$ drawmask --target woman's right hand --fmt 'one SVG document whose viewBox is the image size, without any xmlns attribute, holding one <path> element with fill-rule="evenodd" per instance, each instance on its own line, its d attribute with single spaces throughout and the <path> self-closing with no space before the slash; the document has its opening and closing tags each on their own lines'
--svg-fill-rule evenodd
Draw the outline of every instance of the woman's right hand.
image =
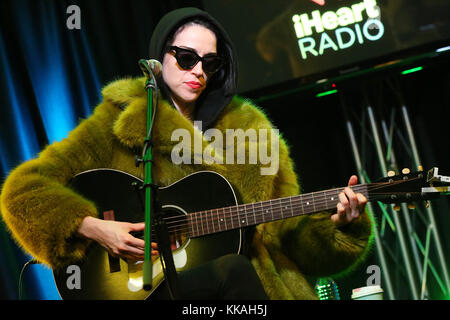
<svg viewBox="0 0 450 320">
<path fill-rule="evenodd" d="M 135 261 L 144 260 L 145 248 L 145 241 L 141 239 L 132 236 L 129 232 L 137 232 L 145 230 L 145 223 L 132 223 L 108 220 L 104 220 L 88 216 L 84 218 L 78 230 L 79 235 L 85 238 L 93 240 L 97 242 L 109 252 L 113 256 Z M 156 243 L 152 242 L 152 247 L 151 254 L 154 255 L 158 254 Z"/>
</svg>

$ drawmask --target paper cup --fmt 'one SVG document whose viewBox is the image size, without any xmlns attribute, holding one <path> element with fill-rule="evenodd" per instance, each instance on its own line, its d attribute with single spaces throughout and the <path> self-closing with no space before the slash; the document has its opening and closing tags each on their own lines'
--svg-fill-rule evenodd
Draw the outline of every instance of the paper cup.
<svg viewBox="0 0 450 320">
<path fill-rule="evenodd" d="M 371 286 L 363 287 L 355 289 L 352 290 L 352 294 L 351 299 L 356 300 L 383 300 L 383 289 L 378 285 L 374 285 L 376 286 Z"/>
</svg>

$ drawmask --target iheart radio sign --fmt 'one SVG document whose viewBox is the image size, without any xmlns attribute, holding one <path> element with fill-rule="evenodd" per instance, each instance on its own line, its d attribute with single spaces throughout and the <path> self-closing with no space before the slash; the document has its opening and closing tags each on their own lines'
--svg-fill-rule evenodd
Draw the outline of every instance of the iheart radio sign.
<svg viewBox="0 0 450 320">
<path fill-rule="evenodd" d="M 381 9 L 377 4 L 376 0 L 365 0 L 361 2 L 353 1 L 346 1 L 347 6 L 342 6 L 335 11 L 331 10 L 323 12 L 320 10 L 315 10 L 309 13 L 302 13 L 296 14 L 292 17 L 295 33 L 298 39 L 298 44 L 302 59 L 305 60 L 313 56 L 323 55 L 330 50 L 337 51 L 350 48 L 357 44 L 364 45 L 366 41 L 373 42 L 380 40 L 383 36 L 385 32 L 384 25 L 381 20 Z M 320 5 L 325 5 L 325 0 L 321 1 L 311 0 Z"/>
</svg>

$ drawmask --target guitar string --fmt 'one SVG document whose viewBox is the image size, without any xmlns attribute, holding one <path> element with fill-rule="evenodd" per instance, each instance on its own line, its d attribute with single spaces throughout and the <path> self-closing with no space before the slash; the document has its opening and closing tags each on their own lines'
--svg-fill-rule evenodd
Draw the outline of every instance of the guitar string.
<svg viewBox="0 0 450 320">
<path fill-rule="evenodd" d="M 206 226 L 205 220 L 195 222 L 191 220 L 191 226 L 186 220 L 180 221 L 177 225 L 173 225 L 169 227 L 170 231 L 176 234 L 179 233 L 188 234 L 194 237 L 203 235 L 213 233 L 235 229 L 251 225 L 255 225 L 266 221 L 268 220 L 264 218 L 260 221 L 258 220 L 262 217 L 267 217 L 268 213 L 260 213 L 259 214 L 260 210 L 255 211 L 256 218 L 249 218 L 244 219 L 242 223 L 238 216 L 234 211 L 233 215 L 228 219 L 224 220 L 221 227 L 218 222 L 213 223 L 211 219 L 209 219 L 210 223 Z M 276 220 L 289 218 L 293 216 L 289 215 L 285 215 L 280 208 L 275 209 L 269 214 L 273 217 L 268 221 L 274 221 Z M 199 227 L 203 224 L 205 227 L 201 231 Z M 204 218 L 215 218 L 213 215 Z M 320 208 L 317 212 L 328 208 Z M 225 228 L 223 228 L 223 223 L 225 223 Z M 295 214 L 294 216 L 299 216 L 299 214 Z M 193 232 L 190 232 L 192 228 Z M 205 233 L 205 228 L 207 229 Z"/>
<path fill-rule="evenodd" d="M 316 204 L 320 205 L 324 202 L 329 202 L 328 198 L 324 200 L 322 199 L 317 199 L 320 197 L 325 197 L 325 192 L 327 196 L 334 195 L 334 193 L 340 193 L 345 187 L 340 188 L 332 189 L 326 191 L 322 191 L 306 194 L 302 194 L 284 198 L 267 200 L 266 201 L 256 202 L 257 203 L 270 203 L 263 206 L 274 206 L 271 202 L 280 201 L 304 201 L 311 200 L 307 197 L 311 197 L 311 199 Z M 382 188 L 387 184 L 392 186 L 393 183 L 376 183 L 382 185 L 378 186 L 372 186 L 375 184 L 367 185 L 361 185 L 353 186 L 352 189 L 357 192 L 364 191 L 367 187 L 367 191 L 370 191 Z M 256 203 L 249 203 L 247 204 L 243 204 L 231 206 L 226 207 L 222 208 L 209 209 L 191 213 L 188 214 L 198 214 L 215 210 L 219 209 L 220 210 L 224 209 L 241 208 L 245 206 L 250 206 Z M 185 215 L 166 217 L 167 220 L 174 219 L 185 216 Z M 391 192 L 387 193 L 378 193 L 378 195 L 395 194 Z M 318 195 L 314 198 L 313 194 Z M 403 181 L 398 182 L 402 183 Z"/>
<path fill-rule="evenodd" d="M 275 199 L 268 200 L 261 202 L 256 203 L 261 203 L 260 209 L 267 210 L 267 208 L 273 208 L 274 204 L 274 202 L 279 201 L 280 203 L 283 201 L 288 201 L 294 205 L 300 202 L 302 205 L 307 202 L 312 201 L 314 202 L 314 206 L 320 207 L 321 206 L 335 200 L 328 200 L 330 196 L 335 195 L 330 192 L 339 193 L 345 188 L 338 188 L 325 191 L 315 197 L 310 194 L 302 194 L 290 197 Z M 237 210 L 242 209 L 245 211 L 246 207 L 252 206 L 253 207 L 249 210 L 253 210 L 255 203 L 248 203 L 235 206 L 230 206 L 222 208 L 209 209 L 191 213 L 188 214 L 192 215 L 195 214 L 200 215 L 211 212 L 215 210 Z M 165 221 L 172 219 L 182 218 L 183 221 L 186 215 L 179 215 L 165 218 Z M 358 185 L 357 188 L 353 187 L 353 189 L 364 189 L 362 190 L 354 190 L 358 192 L 361 191 L 365 191 L 367 185 Z M 261 204 L 266 201 L 269 204 Z M 178 221 L 168 222 L 171 223 L 175 223 Z M 393 194 L 391 193 L 382 193 L 385 194 Z M 370 198 L 369 201 L 374 199 Z M 326 196 L 328 198 L 323 199 Z M 323 194 L 326 192 L 327 195 Z M 322 199 L 319 199 L 320 196 Z M 372 188 L 373 190 L 376 188 Z M 310 197 L 311 199 L 307 198 Z"/>
<path fill-rule="evenodd" d="M 223 219 L 219 218 L 219 213 L 214 213 L 198 218 L 202 221 L 195 221 L 191 220 L 191 225 L 189 225 L 189 221 L 187 221 L 187 216 L 183 215 L 184 218 L 176 222 L 172 222 L 172 226 L 168 228 L 171 232 L 178 233 L 186 233 L 191 234 L 190 229 L 194 230 L 194 234 L 191 236 L 199 236 L 217 232 L 225 231 L 251 225 L 255 225 L 263 222 L 267 222 L 294 217 L 302 215 L 331 209 L 326 207 L 320 208 L 316 207 L 315 211 L 291 215 L 284 213 L 292 211 L 289 209 L 285 209 L 278 207 L 280 208 L 273 208 L 270 213 L 264 212 L 259 207 L 258 209 L 246 214 L 250 216 L 243 219 L 239 216 L 243 215 L 235 211 L 230 214 L 227 218 Z M 292 206 L 292 210 L 295 211 L 301 207 L 299 206 Z M 208 231 L 200 230 L 199 226 L 203 225 Z M 263 219 L 269 215 L 273 216 L 273 219 Z M 220 227 L 220 224 L 225 224 L 226 228 Z M 262 216 L 263 220 L 259 221 Z M 206 218 L 209 223 L 206 223 Z M 224 221 L 219 223 L 219 220 Z M 242 223 L 239 221 L 246 221 Z M 370 201 L 374 199 L 369 199 Z M 229 227 L 231 223 L 231 228 Z"/>
<path fill-rule="evenodd" d="M 255 209 L 254 204 L 247 204 L 236 206 L 232 206 L 218 209 L 212 209 L 191 213 L 189 215 L 202 215 L 195 220 L 201 219 L 201 222 L 191 220 L 192 225 L 192 230 L 197 229 L 199 234 L 199 223 L 207 228 L 207 232 L 201 231 L 205 234 L 211 233 L 209 226 L 210 224 L 215 231 L 214 225 L 217 225 L 222 232 L 230 229 L 221 230 L 219 220 L 225 220 L 220 218 L 218 210 L 224 211 L 228 208 L 230 211 L 228 218 L 226 218 L 232 225 L 232 229 L 234 229 L 234 224 L 241 226 L 252 220 L 256 222 L 256 217 L 260 218 L 269 215 L 273 215 L 273 220 L 277 220 L 291 217 L 282 212 L 300 209 L 300 206 L 296 202 L 300 202 L 302 211 L 304 211 L 304 201 L 309 200 L 300 198 L 302 197 L 309 196 L 313 198 L 312 194 L 305 194 L 279 199 L 267 200 L 270 204 L 262 205 Z M 167 222 L 173 225 L 167 228 L 176 233 L 178 232 L 189 233 L 190 228 L 188 219 L 186 215 L 166 217 L 165 220 L 174 219 L 179 219 L 179 220 Z M 334 208 L 334 202 L 332 207 L 320 207 L 334 200 L 316 200 L 320 197 L 330 196 L 332 191 L 340 193 L 345 187 L 316 193 L 317 195 L 314 203 L 315 211 L 319 211 Z M 364 185 L 353 186 L 352 189 L 358 192 L 369 188 L 372 190 L 379 189 L 388 184 L 392 186 L 393 182 L 388 183 L 380 183 L 376 186 Z M 252 206 L 250 213 L 240 213 L 239 211 L 246 211 L 246 206 Z M 281 202 L 289 200 L 289 209 L 283 209 L 282 206 L 288 205 Z M 373 201 L 377 196 L 373 197 L 369 196 L 367 200 Z M 392 194 L 396 193 L 388 192 L 390 193 L 379 193 L 378 195 Z M 241 220 L 243 214 L 247 215 L 245 219 Z M 267 207 L 270 207 L 270 213 L 267 213 Z M 240 221 L 246 221 L 242 224 Z M 274 204 L 276 201 L 280 202 Z M 298 214 L 290 216 L 297 216 Z M 258 222 L 252 224 L 258 224 Z M 403 181 L 397 182 L 402 183 Z"/>
<path fill-rule="evenodd" d="M 305 201 L 310 200 L 306 198 L 309 197 L 313 198 L 315 197 L 311 194 L 299 194 L 301 195 L 296 195 L 294 196 L 277 199 L 266 200 L 264 201 L 252 203 L 242 204 L 237 205 L 229 206 L 222 208 L 209 209 L 191 213 L 188 214 L 198 214 L 215 210 L 220 210 L 238 208 L 242 208 L 245 206 L 249 206 L 253 205 L 257 203 L 261 203 L 261 205 L 270 207 L 274 205 L 273 204 L 269 202 L 282 201 L 289 201 L 294 202 Z M 345 188 L 335 188 L 337 189 L 332 189 L 327 191 L 323 191 L 329 193 L 331 196 L 331 192 L 336 192 L 338 193 L 344 189 Z M 168 220 L 173 219 L 179 218 L 177 217 L 181 217 L 184 215 L 180 215 L 178 216 L 174 216 L 165 218 Z M 314 203 L 319 203 L 315 201 L 319 201 L 318 196 L 324 197 L 324 194 L 321 195 L 317 196 L 317 198 L 313 199 Z M 263 203 L 269 203 L 267 204 L 262 204 Z M 358 190 L 355 191 L 359 192 Z M 325 201 L 328 202 L 328 200 Z M 303 200 L 301 199 L 304 198 Z"/>
<path fill-rule="evenodd" d="M 197 230 L 199 230 L 198 225 L 199 223 L 207 228 L 207 233 L 211 233 L 209 229 L 209 223 L 215 231 L 215 224 L 219 225 L 219 212 L 214 213 L 213 211 L 222 210 L 227 208 L 220 209 L 213 209 L 192 213 L 195 214 L 202 214 L 199 218 L 202 221 L 191 221 L 193 230 L 194 230 L 195 226 Z M 279 200 L 280 203 L 276 204 L 270 204 L 271 209 L 269 213 L 273 216 L 273 220 L 277 220 L 281 218 L 289 218 L 283 214 L 283 210 L 291 210 L 281 208 L 281 200 L 285 200 L 289 198 L 284 198 L 282 199 L 276 199 L 271 201 L 271 202 Z M 226 207 L 230 210 L 229 221 L 232 225 L 231 229 L 233 229 L 236 221 L 237 221 L 237 225 L 242 226 L 240 221 L 242 213 L 239 212 L 238 208 L 242 208 L 242 204 L 241 207 L 238 206 Z M 181 215 L 182 219 L 180 221 L 168 222 L 172 224 L 182 222 L 182 224 L 177 224 L 176 226 L 172 226 L 171 229 L 177 231 L 189 232 L 189 222 L 186 223 L 187 215 Z M 254 215 L 253 221 L 256 221 L 256 215 L 259 218 L 268 214 L 263 212 L 266 210 L 262 205 L 256 211 L 252 205 L 250 214 L 250 219 L 245 219 L 245 224 L 249 223 L 246 221 L 252 220 L 251 216 Z M 325 203 L 322 201 L 318 201 L 315 212 L 322 210 L 329 209 L 328 207 L 319 207 Z M 293 204 L 292 210 L 301 208 Z M 368 201 L 374 200 L 374 197 L 369 197 Z M 295 199 L 294 202 L 302 201 L 302 199 Z M 335 189 L 336 192 L 344 188 Z M 329 203 L 329 199 L 324 202 Z M 382 193 L 385 194 L 394 194 L 392 193 Z M 221 230 L 222 232 L 229 229 Z M 330 209 L 334 207 L 334 202 L 333 205 Z M 203 233 L 205 234 L 203 227 Z M 267 208 L 267 205 L 264 206 Z M 246 204 L 251 205 L 253 204 Z"/>
</svg>

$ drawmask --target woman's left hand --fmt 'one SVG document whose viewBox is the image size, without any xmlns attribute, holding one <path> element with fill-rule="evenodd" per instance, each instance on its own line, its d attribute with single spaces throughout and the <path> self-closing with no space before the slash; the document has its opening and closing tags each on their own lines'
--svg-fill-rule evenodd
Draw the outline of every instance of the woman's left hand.
<svg viewBox="0 0 450 320">
<path fill-rule="evenodd" d="M 337 212 L 331 216 L 332 221 L 339 227 L 348 224 L 359 217 L 364 211 L 367 202 L 367 198 L 363 194 L 359 193 L 355 193 L 350 187 L 357 184 L 358 180 L 356 174 L 350 177 L 348 184 L 348 187 L 345 188 L 344 191 L 339 194 L 339 199 L 340 201 L 337 205 Z"/>
</svg>

